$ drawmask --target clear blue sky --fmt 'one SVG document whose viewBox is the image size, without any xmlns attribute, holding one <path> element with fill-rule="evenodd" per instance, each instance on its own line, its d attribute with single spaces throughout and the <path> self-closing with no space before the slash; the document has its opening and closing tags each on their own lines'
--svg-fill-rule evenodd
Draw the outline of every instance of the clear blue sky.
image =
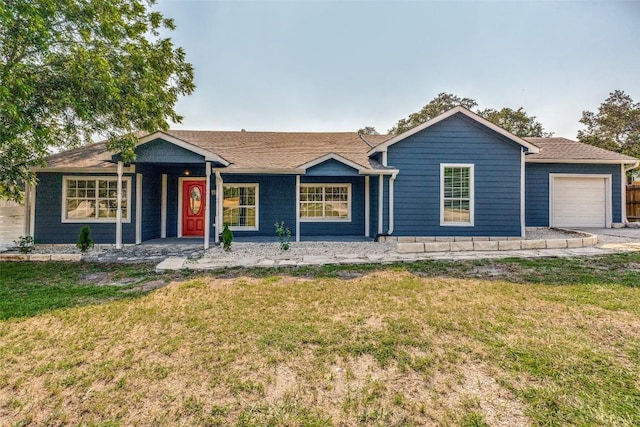
<svg viewBox="0 0 640 427">
<path fill-rule="evenodd" d="M 176 21 L 177 29 L 170 34 L 176 45 L 183 47 L 195 69 L 196 92 L 178 103 L 177 111 L 185 117 L 183 123 L 172 127 L 184 129 L 295 131 L 351 131 L 370 124 L 383 133 L 398 120 L 416 111 L 442 91 L 476 99 L 481 108 L 522 107 L 558 136 L 575 138 L 582 110 L 595 111 L 613 89 L 622 89 L 640 103 L 640 1 L 615 2 L 611 1 L 570 2 L 542 1 L 467 2 L 457 1 L 262 1 L 160 0 L 156 8 Z"/>
</svg>

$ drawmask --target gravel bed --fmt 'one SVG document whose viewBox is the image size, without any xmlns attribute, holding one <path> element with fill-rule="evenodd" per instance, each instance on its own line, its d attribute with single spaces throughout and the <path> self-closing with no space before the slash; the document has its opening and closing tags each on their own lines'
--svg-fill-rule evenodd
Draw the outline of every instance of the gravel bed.
<svg viewBox="0 0 640 427">
<path fill-rule="evenodd" d="M 204 256 L 221 261 L 242 258 L 267 258 L 276 260 L 291 258 L 301 258 L 305 256 L 321 256 L 345 258 L 365 257 L 369 255 L 382 255 L 396 252 L 396 242 L 292 242 L 289 250 L 282 251 L 278 243 L 258 243 L 234 242 L 230 251 L 224 251 L 221 246 L 213 246 L 205 252 L 200 245 L 192 244 L 125 245 L 123 249 L 117 251 L 113 245 L 96 245 L 83 255 L 83 259 L 87 261 L 110 262 L 121 262 L 150 261 L 160 260 L 170 256 L 176 256 L 194 259 Z M 550 239 L 557 239 L 575 237 L 576 233 L 556 229 L 544 228 L 527 228 L 527 240 Z M 33 253 L 44 254 L 80 254 L 80 250 L 74 244 L 36 244 Z M 615 241 L 614 237 L 605 236 L 601 238 L 601 243 Z"/>
</svg>

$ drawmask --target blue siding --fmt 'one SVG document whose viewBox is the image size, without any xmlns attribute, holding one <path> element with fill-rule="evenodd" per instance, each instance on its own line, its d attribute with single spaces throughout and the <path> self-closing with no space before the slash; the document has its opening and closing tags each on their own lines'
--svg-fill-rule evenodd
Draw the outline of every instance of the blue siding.
<svg viewBox="0 0 640 427">
<path fill-rule="evenodd" d="M 333 159 L 331 159 L 314 166 L 306 171 L 306 176 L 360 176 L 357 170 L 338 161 Z"/>
<path fill-rule="evenodd" d="M 527 163 L 525 167 L 526 185 L 525 193 L 526 197 L 526 225 L 534 227 L 549 226 L 549 173 L 586 174 L 611 174 L 612 193 L 612 222 L 617 223 L 622 222 L 621 199 L 621 172 L 620 165 L 594 164 L 561 164 Z"/>
<path fill-rule="evenodd" d="M 204 164 L 204 157 L 191 151 L 185 149 L 168 142 L 161 139 L 157 139 L 138 146 L 135 150 L 136 154 L 136 163 L 152 163 L 156 164 L 169 163 L 196 164 Z M 114 160 L 118 159 L 119 155 L 115 155 Z"/>
<path fill-rule="evenodd" d="M 149 166 L 143 166 L 137 165 L 136 172 L 142 174 L 142 220 L 141 224 L 142 228 L 142 241 L 160 238 L 161 234 L 160 228 L 161 224 L 161 175 L 157 170 Z"/>
<path fill-rule="evenodd" d="M 457 114 L 407 138 L 389 147 L 388 152 L 388 165 L 400 170 L 394 185 L 395 206 L 394 235 L 455 236 L 519 236 L 521 232 L 520 213 L 520 195 L 521 149 L 518 145 L 461 114 Z M 462 163 L 474 165 L 475 197 L 475 225 L 471 227 L 440 226 L 440 163 Z M 385 194 L 385 205 L 388 200 Z"/>
<path fill-rule="evenodd" d="M 302 240 L 305 235 L 312 236 L 364 235 L 364 177 L 360 176 L 354 177 L 309 177 L 303 176 L 301 179 L 301 184 L 314 183 L 351 183 L 351 221 L 347 222 L 332 221 L 300 222 Z"/>
<path fill-rule="evenodd" d="M 284 221 L 285 227 L 289 227 L 294 235 L 295 233 L 295 176 L 291 175 L 246 175 L 222 174 L 222 179 L 225 184 L 241 183 L 259 183 L 259 230 L 255 231 L 234 231 L 234 235 L 239 236 L 275 236 L 275 222 L 279 222 Z"/>
<path fill-rule="evenodd" d="M 76 243 L 81 227 L 85 225 L 90 226 L 92 239 L 97 243 L 106 244 L 115 244 L 115 223 L 62 223 L 62 182 L 63 176 L 89 176 L 93 175 L 102 176 L 108 176 L 113 175 L 108 173 L 98 174 L 60 173 L 38 173 L 38 184 L 36 189 L 35 225 L 34 236 L 35 240 L 41 243 L 59 244 L 64 243 Z M 132 176 L 131 189 L 131 223 L 123 223 L 123 243 L 135 243 L 135 192 L 136 188 L 135 175 L 125 174 L 125 176 Z"/>
</svg>

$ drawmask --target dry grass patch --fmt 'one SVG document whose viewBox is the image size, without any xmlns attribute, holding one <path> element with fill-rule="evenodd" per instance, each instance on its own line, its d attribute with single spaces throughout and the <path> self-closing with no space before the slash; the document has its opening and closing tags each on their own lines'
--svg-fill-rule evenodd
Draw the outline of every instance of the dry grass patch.
<svg viewBox="0 0 640 427">
<path fill-rule="evenodd" d="M 638 379 L 640 371 L 640 289 L 606 286 L 559 286 L 514 284 L 501 281 L 420 277 L 394 268 L 345 281 L 338 278 L 295 278 L 286 276 L 222 279 L 202 277 L 161 288 L 141 298 L 54 311 L 36 317 L 0 322 L 0 425 L 24 424 L 45 425 L 372 425 L 479 425 L 506 426 L 538 424 L 629 425 L 640 424 Z"/>
</svg>

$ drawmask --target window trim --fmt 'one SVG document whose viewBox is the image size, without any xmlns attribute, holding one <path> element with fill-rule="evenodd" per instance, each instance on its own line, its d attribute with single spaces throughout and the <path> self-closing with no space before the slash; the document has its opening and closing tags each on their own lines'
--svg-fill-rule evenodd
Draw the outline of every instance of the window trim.
<svg viewBox="0 0 640 427">
<path fill-rule="evenodd" d="M 474 189 L 475 185 L 474 172 L 474 164 L 454 163 L 440 163 L 440 226 L 453 227 L 474 227 L 474 213 L 475 209 L 474 196 L 475 192 Z M 469 168 L 469 210 L 470 216 L 468 222 L 457 222 L 445 221 L 444 209 L 445 199 L 444 195 L 445 173 L 445 168 Z"/>
<path fill-rule="evenodd" d="M 259 231 L 260 220 L 259 211 L 259 183 L 236 183 L 224 182 L 222 186 L 222 215 L 221 219 L 223 229 L 224 227 L 224 191 L 226 187 L 243 187 L 247 188 L 251 187 L 255 187 L 255 226 L 229 226 L 229 229 L 233 231 Z"/>
<path fill-rule="evenodd" d="M 301 193 L 302 188 L 309 187 L 323 187 L 323 205 L 326 204 L 324 189 L 328 187 L 347 187 L 347 205 L 348 213 L 347 218 L 326 217 L 306 217 L 302 216 L 302 209 L 300 209 L 300 222 L 339 222 L 343 223 L 352 221 L 352 183 L 300 183 L 299 205 L 302 206 Z"/>
<path fill-rule="evenodd" d="M 61 223 L 98 223 L 115 224 L 118 220 L 115 218 L 96 218 L 95 216 L 91 218 L 67 218 L 67 196 L 68 180 L 92 180 L 96 181 L 96 192 L 98 189 L 97 181 L 101 180 L 116 181 L 118 180 L 117 176 L 91 175 L 64 175 L 62 179 L 61 208 Z M 126 201 L 127 205 L 126 212 L 127 217 L 121 220 L 122 223 L 131 223 L 131 200 L 132 196 L 131 189 L 132 176 L 122 176 L 122 182 L 126 184 L 126 193 L 127 191 Z M 99 200 L 96 196 L 96 201 Z"/>
</svg>

